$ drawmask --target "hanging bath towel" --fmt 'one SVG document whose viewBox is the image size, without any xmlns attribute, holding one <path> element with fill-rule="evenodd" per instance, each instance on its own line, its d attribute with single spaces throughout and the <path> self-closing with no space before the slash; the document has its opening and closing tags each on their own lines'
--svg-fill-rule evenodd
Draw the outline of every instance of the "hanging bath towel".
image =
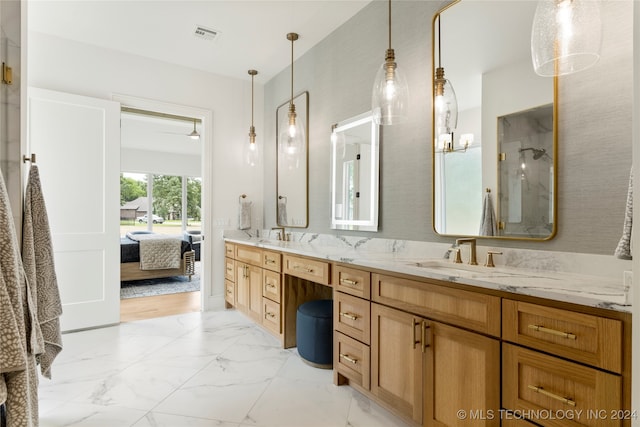
<svg viewBox="0 0 640 427">
<path fill-rule="evenodd" d="M 251 229 L 251 208 L 252 202 L 248 201 L 240 201 L 238 209 L 239 209 L 238 214 L 238 229 L 242 230 Z"/>
<path fill-rule="evenodd" d="M 2 251 L 0 258 L 0 327 L 0 404 L 5 404 L 6 427 L 38 427 L 38 379 L 35 360 L 39 345 L 34 338 L 40 336 L 36 312 L 20 255 L 20 249 L 8 196 L 1 171 L 0 172 L 0 247 Z"/>
<path fill-rule="evenodd" d="M 51 379 L 51 366 L 55 358 L 62 349 L 62 340 L 59 319 L 62 313 L 62 309 L 54 263 L 54 257 L 49 223 L 37 165 L 31 165 L 25 195 L 23 221 L 22 258 L 25 270 L 32 292 L 32 297 L 37 307 L 37 315 L 44 342 L 44 352 L 36 358 L 39 364 L 43 376 Z"/>
<path fill-rule="evenodd" d="M 623 228 L 623 232 L 614 253 L 617 258 L 630 260 L 632 259 L 631 244 L 632 221 L 633 215 L 633 170 L 631 169 L 629 181 L 628 190 Z"/>
<path fill-rule="evenodd" d="M 484 236 L 494 236 L 497 234 L 496 225 L 496 219 L 493 207 L 491 196 L 488 190 L 483 201 L 482 214 L 479 235 Z"/>
<path fill-rule="evenodd" d="M 287 201 L 286 197 L 282 197 L 278 199 L 277 208 L 277 224 L 281 226 L 288 225 L 287 206 Z"/>
</svg>

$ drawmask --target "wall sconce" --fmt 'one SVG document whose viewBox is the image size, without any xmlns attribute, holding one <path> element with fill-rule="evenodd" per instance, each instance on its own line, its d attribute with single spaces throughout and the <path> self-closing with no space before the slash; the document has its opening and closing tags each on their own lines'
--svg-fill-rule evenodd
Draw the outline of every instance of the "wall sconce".
<svg viewBox="0 0 640 427">
<path fill-rule="evenodd" d="M 596 0 L 540 0 L 537 6 L 532 27 L 531 45 L 532 59 L 535 72 L 541 76 L 557 76 L 569 74 L 591 67 L 599 60 L 600 54 L 602 34 L 602 23 L 600 13 L 600 2 Z"/>
<path fill-rule="evenodd" d="M 251 74 L 251 124 L 248 136 L 248 141 L 245 145 L 245 160 L 249 166 L 254 166 L 257 164 L 259 157 L 259 152 L 258 147 L 256 141 L 256 136 L 254 124 L 254 78 L 258 73 L 258 71 L 252 69 L 247 71 L 250 76 Z"/>
<path fill-rule="evenodd" d="M 305 138 L 305 130 L 303 124 L 297 118 L 296 108 L 293 101 L 294 75 L 294 56 L 293 49 L 294 41 L 298 40 L 299 36 L 297 33 L 287 33 L 287 40 L 291 41 L 291 95 L 288 114 L 284 116 L 280 125 L 279 145 L 278 150 L 286 157 L 297 157 L 303 150 Z"/>
<path fill-rule="evenodd" d="M 372 108 L 374 123 L 381 125 L 390 125 L 400 123 L 406 121 L 408 117 L 408 86 L 403 73 L 399 70 L 395 61 L 395 55 L 391 42 L 391 0 L 388 0 L 388 48 L 385 55 L 385 61 L 379 69 L 374 82 L 372 97 Z"/>
<path fill-rule="evenodd" d="M 452 132 L 450 133 L 444 133 L 439 135 L 438 139 L 438 143 L 436 148 L 436 152 L 441 152 L 445 154 L 455 152 L 466 152 L 474 142 L 474 135 L 471 133 L 462 134 L 459 139 L 457 149 L 454 144 L 454 133 Z"/>
</svg>

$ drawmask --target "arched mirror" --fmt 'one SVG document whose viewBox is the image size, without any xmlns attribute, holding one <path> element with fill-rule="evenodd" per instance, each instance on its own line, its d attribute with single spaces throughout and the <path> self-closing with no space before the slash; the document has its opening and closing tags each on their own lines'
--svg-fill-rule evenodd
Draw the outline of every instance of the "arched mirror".
<svg viewBox="0 0 640 427">
<path fill-rule="evenodd" d="M 557 178 L 557 79 L 535 75 L 531 61 L 530 36 L 536 2 L 473 1 L 460 0 L 440 11 L 433 19 L 433 71 L 434 83 L 433 140 L 433 223 L 435 231 L 442 235 L 545 240 L 550 239 L 556 234 Z M 457 106 L 450 99 L 439 105 L 436 90 L 443 87 L 446 95 L 454 93 Z M 450 86 L 436 84 L 437 68 L 441 68 Z"/>
<path fill-rule="evenodd" d="M 309 101 L 308 92 L 306 91 L 293 98 L 296 114 L 296 118 L 302 126 L 304 136 L 301 146 L 286 147 L 286 141 L 282 141 L 283 117 L 286 125 L 288 116 L 290 100 L 278 106 L 276 113 L 277 157 L 277 176 L 276 180 L 277 194 L 277 226 L 304 228 L 308 226 L 308 140 L 309 128 L 308 115 Z"/>
<path fill-rule="evenodd" d="M 374 124 L 372 113 L 368 112 L 340 122 L 332 127 L 331 140 L 331 228 L 347 230 L 378 231 L 379 151 L 379 125 Z"/>
</svg>

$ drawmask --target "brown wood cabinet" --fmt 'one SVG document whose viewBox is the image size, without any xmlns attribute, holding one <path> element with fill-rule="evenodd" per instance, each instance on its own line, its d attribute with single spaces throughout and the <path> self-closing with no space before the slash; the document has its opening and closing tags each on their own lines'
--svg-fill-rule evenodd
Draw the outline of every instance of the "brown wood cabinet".
<svg viewBox="0 0 640 427">
<path fill-rule="evenodd" d="M 226 243 L 225 302 L 243 311 L 281 339 L 285 348 L 295 346 L 295 318 L 297 306 L 309 300 L 332 297 L 334 302 L 334 381 L 336 385 L 349 384 L 417 427 L 535 427 L 591 427 L 630 426 L 630 405 L 631 355 L 631 314 L 550 300 L 377 270 L 373 271 L 312 258 Z"/>
<path fill-rule="evenodd" d="M 421 424 L 423 419 L 423 409 L 425 360 L 423 350 L 425 330 L 427 321 L 420 317 L 392 308 L 377 304 L 372 302 L 371 307 L 371 392 L 384 403 L 394 408 L 396 412 L 416 422 Z"/>
<path fill-rule="evenodd" d="M 243 245 L 234 245 L 225 243 L 225 266 L 225 300 L 227 308 L 234 307 L 278 337 L 282 341 L 283 330 L 281 300 L 282 296 L 281 261 L 282 257 L 280 253 L 272 251 L 264 251 L 259 248 Z M 229 253 L 234 258 L 229 258 Z"/>
<path fill-rule="evenodd" d="M 463 425 L 473 426 L 500 427 L 500 340 L 433 321 L 427 323 L 426 362 L 425 416 L 424 425 L 441 427 L 458 426 L 463 422 L 460 411 L 464 411 L 465 416 Z"/>
</svg>

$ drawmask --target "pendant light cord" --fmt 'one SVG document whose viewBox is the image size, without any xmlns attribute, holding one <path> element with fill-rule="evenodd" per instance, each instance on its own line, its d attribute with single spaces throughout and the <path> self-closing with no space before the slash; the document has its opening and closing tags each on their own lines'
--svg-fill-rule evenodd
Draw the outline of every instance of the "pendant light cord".
<svg viewBox="0 0 640 427">
<path fill-rule="evenodd" d="M 291 43 L 291 92 L 290 105 L 293 105 L 293 100 L 294 74 L 294 40 L 292 36 Z"/>
<path fill-rule="evenodd" d="M 441 16 L 439 13 L 438 18 L 438 67 L 441 67 L 441 25 L 440 27 L 441 21 Z"/>
<path fill-rule="evenodd" d="M 389 33 L 388 35 L 389 49 L 392 49 L 392 45 L 391 34 L 392 32 L 391 27 L 392 23 L 391 14 L 391 0 L 389 0 L 388 3 L 388 21 Z"/>
<path fill-rule="evenodd" d="M 254 125 L 254 78 L 255 74 L 253 74 L 251 75 L 252 81 L 251 90 L 252 88 L 251 95 L 251 111 L 252 115 L 251 124 L 252 128 Z"/>
</svg>

